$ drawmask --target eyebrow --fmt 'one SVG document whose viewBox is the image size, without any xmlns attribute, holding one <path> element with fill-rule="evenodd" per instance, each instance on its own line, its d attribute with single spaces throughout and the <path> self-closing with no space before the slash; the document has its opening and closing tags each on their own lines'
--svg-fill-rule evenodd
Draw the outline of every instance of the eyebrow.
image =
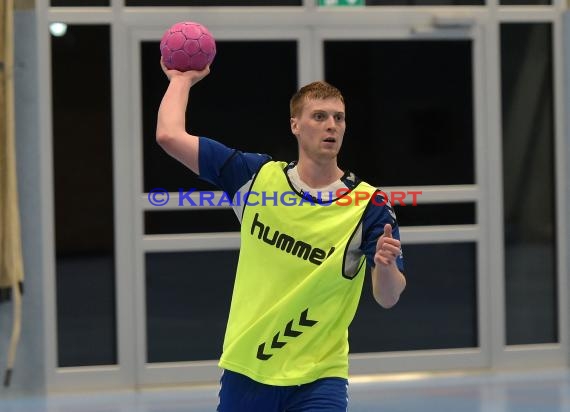
<svg viewBox="0 0 570 412">
<path fill-rule="evenodd" d="M 322 109 L 315 109 L 310 113 L 327 113 L 327 114 L 331 113 L 336 115 L 337 114 L 343 114 L 344 116 L 345 112 L 343 111 L 334 111 L 330 112 L 326 110 Z"/>
</svg>

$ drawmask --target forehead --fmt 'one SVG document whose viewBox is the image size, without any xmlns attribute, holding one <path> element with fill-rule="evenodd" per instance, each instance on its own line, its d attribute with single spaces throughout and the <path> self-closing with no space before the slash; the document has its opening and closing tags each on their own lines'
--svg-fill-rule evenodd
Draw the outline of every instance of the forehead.
<svg viewBox="0 0 570 412">
<path fill-rule="evenodd" d="M 340 112 L 344 112 L 345 107 L 341 100 L 337 98 L 328 98 L 326 99 L 306 99 L 303 109 L 303 111 L 309 113 L 317 111 L 333 112 L 337 113 Z"/>
</svg>

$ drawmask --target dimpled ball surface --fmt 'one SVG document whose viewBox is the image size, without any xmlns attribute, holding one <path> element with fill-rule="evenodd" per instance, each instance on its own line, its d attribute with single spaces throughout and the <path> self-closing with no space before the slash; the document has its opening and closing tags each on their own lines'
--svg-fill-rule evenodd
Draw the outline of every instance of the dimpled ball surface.
<svg viewBox="0 0 570 412">
<path fill-rule="evenodd" d="M 216 45 L 213 36 L 205 26 L 196 22 L 180 22 L 173 25 L 165 31 L 160 43 L 160 49 L 164 64 L 169 69 L 173 69 L 181 71 L 196 70 L 203 70 L 207 65 L 212 63 L 216 53 Z"/>
</svg>

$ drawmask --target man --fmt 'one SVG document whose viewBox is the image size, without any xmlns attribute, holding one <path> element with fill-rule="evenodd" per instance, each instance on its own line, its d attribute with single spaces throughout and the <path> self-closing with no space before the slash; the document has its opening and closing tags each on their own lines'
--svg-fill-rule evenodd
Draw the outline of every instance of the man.
<svg viewBox="0 0 570 412">
<path fill-rule="evenodd" d="M 228 323 L 220 365 L 223 369 L 218 412 L 346 411 L 348 400 L 347 388 L 348 368 L 348 327 L 354 316 L 360 296 L 366 266 L 370 266 L 374 298 L 381 306 L 388 308 L 396 304 L 406 284 L 397 225 L 392 209 L 378 190 L 338 167 L 337 158 L 346 128 L 344 99 L 338 89 L 324 82 L 314 82 L 300 89 L 291 100 L 291 130 L 298 143 L 299 161 L 290 163 L 271 161 L 270 156 L 236 151 L 210 139 L 187 134 L 185 118 L 190 89 L 210 72 L 208 67 L 201 71 L 178 72 L 161 66 L 170 81 L 158 111 L 157 140 L 164 150 L 204 179 L 220 187 L 234 201 L 234 209 L 241 223 L 241 248 Z"/>
</svg>

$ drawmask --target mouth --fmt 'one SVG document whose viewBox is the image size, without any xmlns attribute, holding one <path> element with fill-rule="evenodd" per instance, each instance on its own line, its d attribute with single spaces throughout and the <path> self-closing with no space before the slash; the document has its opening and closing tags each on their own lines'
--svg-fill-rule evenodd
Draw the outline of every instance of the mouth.
<svg viewBox="0 0 570 412">
<path fill-rule="evenodd" d="M 331 143 L 335 143 L 336 141 L 337 140 L 333 137 L 328 137 L 324 139 L 323 138 L 323 142 Z"/>
</svg>

